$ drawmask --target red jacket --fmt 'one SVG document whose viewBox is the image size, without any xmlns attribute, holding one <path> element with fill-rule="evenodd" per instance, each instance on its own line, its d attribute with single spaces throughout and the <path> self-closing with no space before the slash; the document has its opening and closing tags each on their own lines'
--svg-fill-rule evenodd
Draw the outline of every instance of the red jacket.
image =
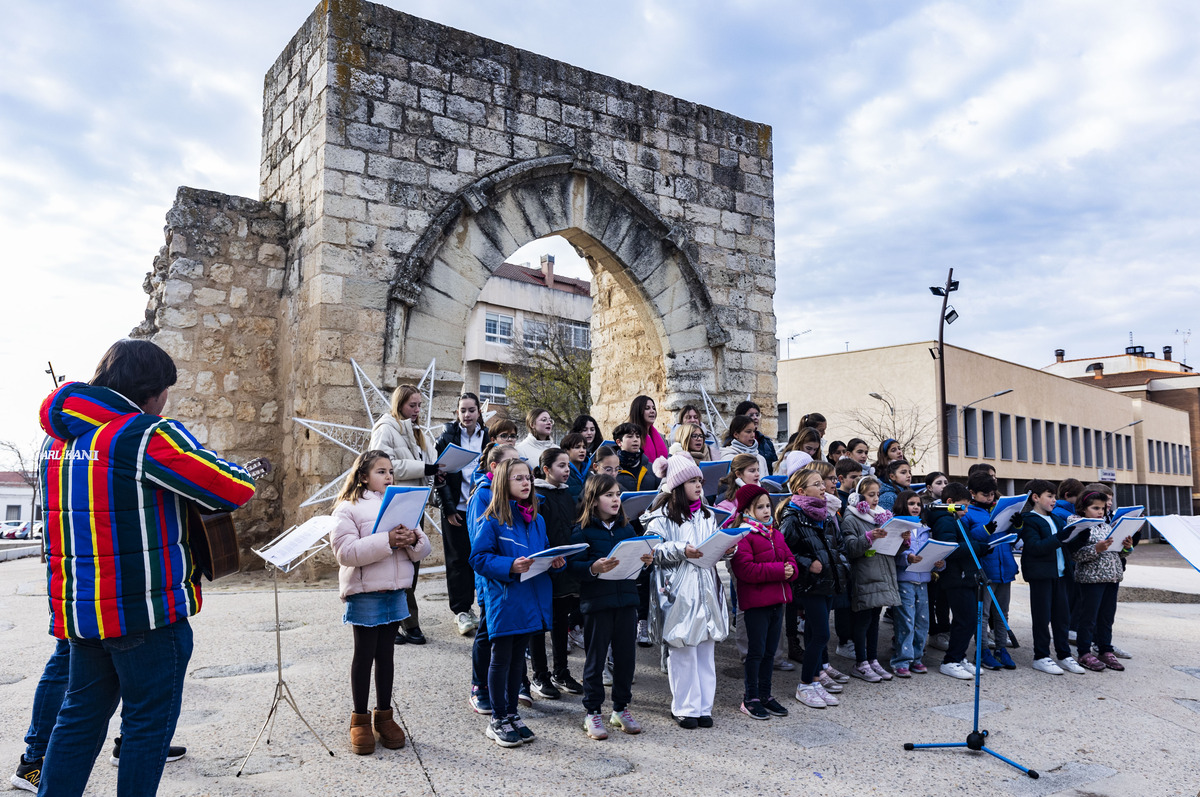
<svg viewBox="0 0 1200 797">
<path fill-rule="evenodd" d="M 733 573 L 737 580 L 737 591 L 738 605 L 742 610 L 789 603 L 792 599 L 791 581 L 795 579 L 798 573 L 796 562 L 781 532 L 773 528 L 758 526 L 756 530 L 747 535 L 738 545 L 731 561 Z M 784 569 L 789 562 L 793 568 L 792 579 L 785 578 Z"/>
</svg>

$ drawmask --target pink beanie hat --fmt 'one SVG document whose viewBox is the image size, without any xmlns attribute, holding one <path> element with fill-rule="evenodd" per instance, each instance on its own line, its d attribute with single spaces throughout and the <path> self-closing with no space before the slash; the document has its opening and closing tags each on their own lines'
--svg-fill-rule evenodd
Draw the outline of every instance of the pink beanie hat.
<svg viewBox="0 0 1200 797">
<path fill-rule="evenodd" d="M 669 492 L 693 478 L 702 478 L 703 474 L 690 454 L 676 454 L 669 457 L 665 463 L 665 468 L 661 468 L 662 459 L 655 463 L 655 471 L 661 477 L 660 492 Z M 660 468 L 663 472 L 659 473 Z"/>
</svg>

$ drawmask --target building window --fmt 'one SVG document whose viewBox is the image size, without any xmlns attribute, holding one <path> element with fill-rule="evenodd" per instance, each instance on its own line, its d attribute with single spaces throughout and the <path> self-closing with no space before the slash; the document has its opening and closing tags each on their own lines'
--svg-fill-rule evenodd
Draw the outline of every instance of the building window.
<svg viewBox="0 0 1200 797">
<path fill-rule="evenodd" d="M 1071 463 L 1077 467 L 1082 465 L 1082 449 L 1081 442 L 1080 427 L 1074 426 L 1070 426 L 1070 433 L 1071 457 Z"/>
<path fill-rule="evenodd" d="M 1129 435 L 1124 435 L 1125 440 L 1126 464 L 1127 469 L 1134 470 L 1135 466 L 1133 452 L 1132 437 Z"/>
<path fill-rule="evenodd" d="M 1012 434 L 1012 418 L 1009 414 L 1000 414 L 1000 445 L 1001 459 L 1011 461 L 1013 457 Z"/>
<path fill-rule="evenodd" d="M 1089 468 L 1093 466 L 1093 450 L 1091 430 L 1084 428 L 1082 431 L 1082 439 L 1084 451 L 1084 465 Z"/>
<path fill-rule="evenodd" d="M 1155 446 L 1156 450 L 1155 454 L 1156 458 L 1157 472 L 1162 473 L 1168 472 L 1169 466 L 1164 457 L 1164 445 L 1162 441 L 1156 441 Z"/>
<path fill-rule="evenodd" d="M 1176 444 L 1171 444 L 1172 473 L 1177 474 L 1180 472 L 1179 461 L 1179 446 Z"/>
<path fill-rule="evenodd" d="M 1055 464 L 1056 460 L 1056 450 L 1055 423 L 1048 421 L 1045 424 L 1045 443 L 1046 447 L 1045 460 L 1046 464 Z"/>
<path fill-rule="evenodd" d="M 1103 441 L 1103 432 L 1094 429 L 1093 434 L 1094 448 L 1097 467 L 1105 467 L 1112 468 L 1112 463 L 1111 456 L 1105 461 Z"/>
<path fill-rule="evenodd" d="M 965 445 L 965 455 L 969 458 L 977 458 L 979 455 L 979 448 L 976 418 L 976 410 L 972 408 L 967 408 L 963 412 L 964 439 Z"/>
<path fill-rule="evenodd" d="M 1016 452 L 1017 460 L 1023 462 L 1028 461 L 1028 452 L 1027 423 L 1025 418 L 1018 416 L 1016 419 Z"/>
<path fill-rule="evenodd" d="M 959 453 L 959 441 L 958 414 L 956 405 L 946 404 L 944 407 L 946 431 L 945 430 L 946 438 L 947 451 L 950 456 L 957 456 Z"/>
<path fill-rule="evenodd" d="M 778 430 L 777 437 L 777 442 L 786 442 L 789 436 L 790 422 L 788 412 L 788 404 L 777 404 L 777 426 Z"/>
<path fill-rule="evenodd" d="M 526 319 L 522 325 L 522 331 L 523 345 L 527 348 L 532 349 L 543 348 L 547 346 L 549 342 L 549 327 L 545 322 Z"/>
<path fill-rule="evenodd" d="M 485 372 L 481 372 L 479 376 L 479 394 L 481 401 L 489 401 L 493 404 L 502 405 L 508 405 L 507 393 L 508 379 L 502 374 Z"/>
<path fill-rule="evenodd" d="M 1030 437 L 1032 444 L 1032 461 L 1040 464 L 1043 460 L 1043 440 L 1042 421 L 1038 419 L 1030 419 Z"/>
<path fill-rule="evenodd" d="M 1147 451 L 1148 459 L 1147 468 L 1149 472 L 1157 472 L 1155 453 L 1155 441 L 1151 440 L 1147 440 Z"/>
<path fill-rule="evenodd" d="M 19 521 L 21 518 L 21 505 L 6 505 L 6 521 Z"/>
<path fill-rule="evenodd" d="M 570 336 L 570 343 L 574 348 L 582 350 L 590 350 L 590 326 L 587 322 L 563 321 L 562 324 L 564 329 Z"/>
<path fill-rule="evenodd" d="M 1191 476 L 1192 474 L 1192 463 L 1190 450 L 1190 446 L 1185 446 L 1185 455 L 1186 475 Z"/>
<path fill-rule="evenodd" d="M 1124 463 L 1122 435 L 1115 435 L 1115 446 L 1111 437 L 1109 441 L 1110 451 L 1110 458 L 1115 447 L 1115 460 L 1117 469 L 1124 469 Z"/>
<path fill-rule="evenodd" d="M 487 312 L 485 318 L 485 342 L 490 343 L 511 346 L 513 333 L 513 316 Z"/>
<path fill-rule="evenodd" d="M 982 416 L 983 456 L 989 459 L 994 459 L 996 455 L 994 414 L 992 411 L 984 410 Z"/>
<path fill-rule="evenodd" d="M 1060 465 L 1067 465 L 1070 461 L 1070 439 L 1068 426 L 1060 423 L 1058 426 L 1058 445 L 1059 451 L 1058 460 Z"/>
</svg>

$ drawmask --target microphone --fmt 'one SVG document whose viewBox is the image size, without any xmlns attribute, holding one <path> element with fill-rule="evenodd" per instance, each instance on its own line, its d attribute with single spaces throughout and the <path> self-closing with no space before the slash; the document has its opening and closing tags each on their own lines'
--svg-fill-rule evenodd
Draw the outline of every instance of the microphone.
<svg viewBox="0 0 1200 797">
<path fill-rule="evenodd" d="M 934 502 L 928 505 L 930 508 L 941 509 L 952 512 L 965 511 L 968 507 L 964 504 L 950 504 L 939 502 Z"/>
</svg>

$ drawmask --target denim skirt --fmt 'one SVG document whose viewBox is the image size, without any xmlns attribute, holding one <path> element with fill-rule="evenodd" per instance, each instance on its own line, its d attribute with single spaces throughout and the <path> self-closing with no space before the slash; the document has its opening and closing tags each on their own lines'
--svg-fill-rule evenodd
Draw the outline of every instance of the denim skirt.
<svg viewBox="0 0 1200 797">
<path fill-rule="evenodd" d="M 363 626 L 379 626 L 402 621 L 409 617 L 406 590 L 388 590 L 382 591 L 352 594 L 346 598 L 342 623 Z"/>
</svg>

